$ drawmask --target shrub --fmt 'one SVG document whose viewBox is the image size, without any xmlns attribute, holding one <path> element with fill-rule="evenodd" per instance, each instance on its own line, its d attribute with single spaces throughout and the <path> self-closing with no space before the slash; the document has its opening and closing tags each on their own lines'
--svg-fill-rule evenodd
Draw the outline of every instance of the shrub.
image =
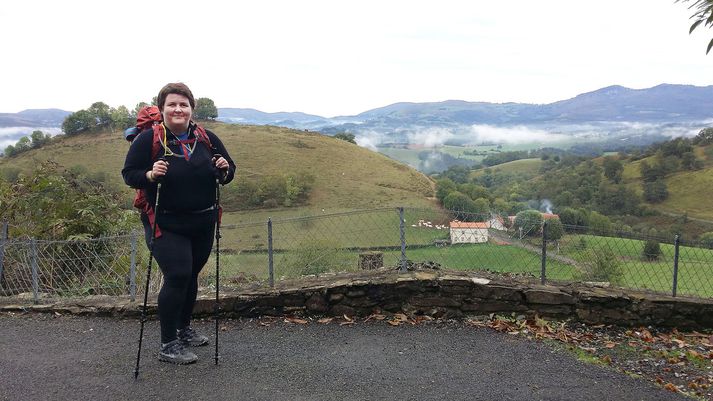
<svg viewBox="0 0 713 401">
<path fill-rule="evenodd" d="M 540 229 L 542 225 L 543 219 L 541 213 L 536 210 L 530 209 L 517 213 L 515 220 L 514 225 L 517 230 L 521 230 L 523 236 L 535 236 L 540 233 Z"/>
<path fill-rule="evenodd" d="M 644 246 L 643 250 L 642 255 L 645 260 L 652 261 L 657 260 L 661 254 L 661 251 L 659 242 L 654 240 L 647 240 Z"/>
<path fill-rule="evenodd" d="M 562 238 L 564 234 L 564 227 L 559 218 L 554 218 L 547 221 L 547 239 L 556 241 Z"/>
<path fill-rule="evenodd" d="M 345 259 L 346 257 L 339 249 L 337 244 L 323 241 L 316 242 L 301 246 L 297 249 L 288 253 L 287 259 L 284 264 L 290 271 L 300 275 L 314 275 L 336 270 L 347 263 Z"/>
<path fill-rule="evenodd" d="M 623 273 L 620 262 L 612 250 L 608 248 L 596 248 L 598 249 L 593 249 L 588 252 L 587 262 L 585 264 L 585 275 L 588 280 L 595 281 L 603 281 L 616 282 L 620 281 L 623 276 Z"/>
<path fill-rule="evenodd" d="M 699 238 L 700 242 L 706 247 L 710 249 L 713 249 L 713 232 L 707 232 L 702 234 Z"/>
</svg>

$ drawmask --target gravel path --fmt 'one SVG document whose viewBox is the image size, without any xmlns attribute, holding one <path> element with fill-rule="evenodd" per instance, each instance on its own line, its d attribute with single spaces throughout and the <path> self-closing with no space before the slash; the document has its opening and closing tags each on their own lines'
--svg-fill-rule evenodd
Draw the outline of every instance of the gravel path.
<svg viewBox="0 0 713 401">
<path fill-rule="evenodd" d="M 222 322 L 220 340 L 221 361 L 217 367 L 213 362 L 214 346 L 194 349 L 201 359 L 195 365 L 177 366 L 157 361 L 158 325 L 156 321 L 147 321 L 139 380 L 133 380 L 139 325 L 138 320 L 61 316 L 46 314 L 0 314 L 0 400 L 137 400 L 388 400 L 687 400 L 684 396 L 666 391 L 648 382 L 621 374 L 609 369 L 580 362 L 570 355 L 552 349 L 541 343 L 461 323 L 432 323 L 394 326 L 378 321 L 341 326 L 336 320 L 330 323 L 293 324 L 280 321 L 235 320 Z M 208 320 L 195 322 L 194 326 L 213 340 L 214 322 Z"/>
</svg>

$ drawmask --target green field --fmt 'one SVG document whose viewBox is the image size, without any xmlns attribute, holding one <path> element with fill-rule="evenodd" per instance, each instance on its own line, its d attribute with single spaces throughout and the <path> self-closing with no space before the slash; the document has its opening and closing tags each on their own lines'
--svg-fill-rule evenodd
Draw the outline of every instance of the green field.
<svg viewBox="0 0 713 401">
<path fill-rule="evenodd" d="M 399 218 L 396 210 L 385 209 L 363 212 L 279 220 L 273 221 L 273 265 L 276 279 L 298 277 L 302 275 L 358 270 L 359 253 L 376 249 L 383 252 L 385 266 L 397 267 L 401 258 Z M 651 290 L 670 294 L 673 286 L 674 245 L 660 243 L 662 254 L 655 261 L 647 261 L 642 256 L 644 241 L 632 239 L 582 235 L 567 235 L 557 243 L 549 243 L 545 276 L 550 280 L 577 281 L 610 281 L 612 285 L 629 288 Z M 405 216 L 407 222 L 405 226 L 406 258 L 414 262 L 436 262 L 444 269 L 517 273 L 527 273 L 535 277 L 540 277 L 541 263 L 538 240 L 531 244 L 514 242 L 510 245 L 490 243 L 436 246 L 436 241 L 448 238 L 448 230 L 435 228 L 447 222 L 447 217 L 438 212 L 421 209 L 406 209 Z M 232 253 L 222 256 L 227 277 L 246 275 L 258 280 L 266 280 L 268 275 L 267 224 L 234 228 L 245 241 L 237 249 L 224 241 L 223 246 Z M 682 246 L 679 250 L 677 294 L 707 297 L 713 297 L 713 250 Z M 593 261 L 602 250 L 608 250 L 613 256 L 619 274 L 606 277 L 592 278 Z M 431 222 L 433 227 L 412 227 L 419 219 Z"/>
</svg>

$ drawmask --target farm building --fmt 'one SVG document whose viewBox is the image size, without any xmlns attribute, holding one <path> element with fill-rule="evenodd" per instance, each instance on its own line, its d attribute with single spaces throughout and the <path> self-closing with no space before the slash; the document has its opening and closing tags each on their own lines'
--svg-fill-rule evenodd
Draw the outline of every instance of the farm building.
<svg viewBox="0 0 713 401">
<path fill-rule="evenodd" d="M 451 244 L 462 243 L 483 243 L 488 241 L 488 229 L 490 224 L 487 222 L 468 222 L 450 221 L 450 238 Z"/>
<path fill-rule="evenodd" d="M 489 227 L 490 228 L 496 229 L 501 231 L 505 231 L 508 229 L 507 228 L 504 221 L 502 217 L 497 215 L 493 215 L 488 221 Z"/>
</svg>

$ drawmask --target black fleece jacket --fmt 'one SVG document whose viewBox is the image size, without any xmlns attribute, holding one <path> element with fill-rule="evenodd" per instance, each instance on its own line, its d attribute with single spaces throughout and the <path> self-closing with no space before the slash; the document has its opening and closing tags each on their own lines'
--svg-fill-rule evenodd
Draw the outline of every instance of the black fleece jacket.
<svg viewBox="0 0 713 401">
<path fill-rule="evenodd" d="M 169 148 L 175 155 L 165 157 L 169 164 L 166 175 L 162 178 L 159 211 L 179 212 L 193 212 L 207 209 L 214 205 L 216 196 L 215 187 L 216 170 L 212 161 L 213 154 L 217 153 L 223 156 L 229 163 L 227 174 L 222 181 L 223 186 L 228 183 L 234 178 L 236 167 L 220 139 L 210 131 L 206 130 L 213 149 L 209 149 L 203 141 L 197 141 L 190 159 L 186 160 L 180 150 L 180 144 L 175 141 L 171 142 L 173 134 L 168 131 Z M 122 173 L 125 183 L 133 188 L 146 190 L 147 199 L 151 205 L 155 205 L 157 183 L 151 183 L 146 177 L 146 172 L 152 169 L 153 164 L 152 153 L 153 131 L 149 129 L 139 134 L 132 143 L 126 157 Z M 189 138 L 194 138 L 193 130 L 189 129 Z M 159 157 L 165 154 L 162 147 L 159 152 Z"/>
</svg>

